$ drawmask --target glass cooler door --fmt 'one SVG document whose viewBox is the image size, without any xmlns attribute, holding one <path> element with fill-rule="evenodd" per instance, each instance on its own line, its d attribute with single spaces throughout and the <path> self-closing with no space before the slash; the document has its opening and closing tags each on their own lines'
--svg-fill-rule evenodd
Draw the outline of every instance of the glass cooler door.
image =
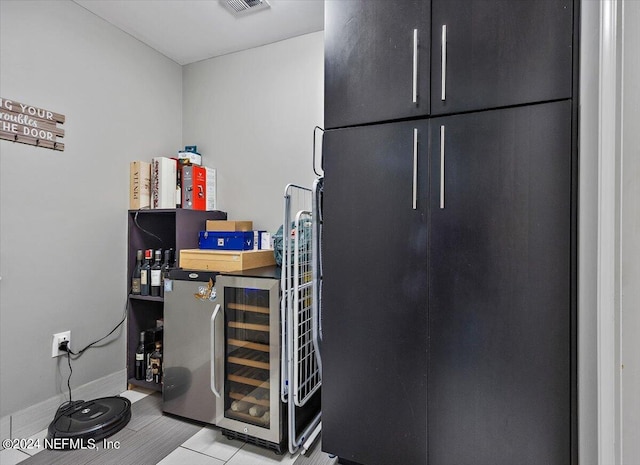
<svg viewBox="0 0 640 465">
<path fill-rule="evenodd" d="M 216 424 L 221 427 L 273 442 L 280 442 L 280 409 L 279 388 L 280 370 L 279 353 L 280 349 L 279 330 L 278 280 L 230 277 L 219 277 L 217 284 L 218 289 L 222 289 L 224 324 L 224 384 L 219 403 L 223 409 L 222 417 Z"/>
</svg>

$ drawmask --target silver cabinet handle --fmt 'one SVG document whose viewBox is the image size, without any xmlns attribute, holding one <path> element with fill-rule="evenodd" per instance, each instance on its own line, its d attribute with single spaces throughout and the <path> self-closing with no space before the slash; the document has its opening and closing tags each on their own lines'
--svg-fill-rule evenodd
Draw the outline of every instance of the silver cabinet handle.
<svg viewBox="0 0 640 465">
<path fill-rule="evenodd" d="M 220 398 L 221 395 L 216 386 L 216 375 L 215 352 L 216 341 L 215 338 L 215 324 L 216 318 L 220 310 L 220 304 L 217 304 L 212 315 L 211 320 L 210 332 L 211 354 L 211 359 L 210 363 L 211 375 L 210 384 L 212 392 L 214 393 L 216 397 Z"/>
<path fill-rule="evenodd" d="M 446 98 L 446 66 L 447 44 L 447 26 L 443 24 L 442 29 L 441 56 L 441 99 L 443 102 Z"/>
<path fill-rule="evenodd" d="M 414 28 L 413 35 L 413 95 L 413 103 L 417 103 L 418 91 L 418 30 Z"/>
<path fill-rule="evenodd" d="M 445 126 L 441 124 L 440 129 L 440 191 L 440 209 L 445 209 Z"/>
<path fill-rule="evenodd" d="M 412 204 L 413 210 L 417 210 L 417 175 L 418 153 L 418 129 L 414 127 L 413 134 L 413 183 L 412 200 Z"/>
</svg>

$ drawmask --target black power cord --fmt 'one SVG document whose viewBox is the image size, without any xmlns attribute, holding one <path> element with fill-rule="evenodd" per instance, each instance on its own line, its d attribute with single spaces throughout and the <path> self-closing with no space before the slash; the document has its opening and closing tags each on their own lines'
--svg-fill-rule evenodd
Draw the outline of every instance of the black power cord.
<svg viewBox="0 0 640 465">
<path fill-rule="evenodd" d="M 72 369 L 70 355 L 70 351 L 68 347 L 68 341 L 63 341 L 65 342 L 60 343 L 58 349 L 66 352 L 67 356 L 68 365 L 70 370 L 70 373 L 67 381 L 67 385 L 69 393 L 69 400 L 64 402 L 60 404 L 56 411 L 52 425 L 55 425 L 58 419 L 66 412 L 71 408 L 83 402 L 82 400 L 73 402 L 71 392 L 70 381 L 72 373 Z"/>
<path fill-rule="evenodd" d="M 127 317 L 126 312 L 127 309 L 125 304 L 125 308 L 123 316 L 119 323 L 114 327 L 111 331 L 101 338 L 89 344 L 82 349 L 77 352 L 78 353 L 71 351 L 68 347 L 68 343 L 69 342 L 65 341 L 60 344 L 59 349 L 60 350 L 67 352 L 67 354 L 71 354 L 77 358 L 81 356 L 85 351 L 97 344 L 101 342 L 112 334 L 125 322 Z"/>
<path fill-rule="evenodd" d="M 73 352 L 69 347 L 69 341 L 64 341 L 59 344 L 58 349 L 66 353 L 67 357 L 67 360 L 70 372 L 67 380 L 67 384 L 69 395 L 69 400 L 64 402 L 58 407 L 54 420 L 54 422 L 70 407 L 82 401 L 73 402 L 70 384 L 72 373 L 71 356 L 73 355 L 77 360 L 85 351 L 99 343 L 111 335 L 126 321 L 127 315 L 127 305 L 125 305 L 123 316 L 119 323 L 103 337 L 89 344 L 77 352 Z"/>
<path fill-rule="evenodd" d="M 138 222 L 138 217 L 139 211 L 136 211 L 136 212 L 133 219 L 134 223 L 140 230 L 148 235 L 153 237 L 159 241 L 160 241 L 160 244 L 164 244 L 164 242 L 161 237 L 149 231 L 141 226 Z"/>
</svg>

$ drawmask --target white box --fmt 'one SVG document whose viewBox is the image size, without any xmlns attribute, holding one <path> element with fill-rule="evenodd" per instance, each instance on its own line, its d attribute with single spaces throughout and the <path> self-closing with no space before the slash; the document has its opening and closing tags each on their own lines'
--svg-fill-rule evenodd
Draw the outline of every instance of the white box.
<svg viewBox="0 0 640 465">
<path fill-rule="evenodd" d="M 205 198 L 205 210 L 210 211 L 217 209 L 216 184 L 216 169 L 207 167 L 204 167 L 206 172 L 205 179 L 206 179 Z"/>
<path fill-rule="evenodd" d="M 164 157 L 153 157 L 151 165 L 151 209 L 176 209 L 176 195 L 177 165 L 175 159 Z"/>
<path fill-rule="evenodd" d="M 273 250 L 273 245 L 271 241 L 271 234 L 266 231 L 262 231 L 254 230 L 254 245 L 253 250 Z"/>
<path fill-rule="evenodd" d="M 202 159 L 200 154 L 192 152 L 184 151 L 179 151 L 178 154 L 178 159 L 184 159 L 188 160 L 191 164 L 200 165 L 202 165 Z"/>
<path fill-rule="evenodd" d="M 273 238 L 270 232 L 264 231 L 262 231 L 261 234 L 260 242 L 260 246 L 262 250 L 273 250 L 274 248 Z"/>
</svg>

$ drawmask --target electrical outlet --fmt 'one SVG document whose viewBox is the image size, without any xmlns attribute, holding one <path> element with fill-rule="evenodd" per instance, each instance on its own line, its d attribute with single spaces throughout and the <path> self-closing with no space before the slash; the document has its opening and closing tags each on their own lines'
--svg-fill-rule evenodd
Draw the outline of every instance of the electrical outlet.
<svg viewBox="0 0 640 465">
<path fill-rule="evenodd" d="M 56 357 L 67 353 L 58 349 L 61 342 L 67 341 L 70 350 L 70 331 L 63 332 L 57 333 L 53 335 L 52 348 L 52 357 Z"/>
</svg>

